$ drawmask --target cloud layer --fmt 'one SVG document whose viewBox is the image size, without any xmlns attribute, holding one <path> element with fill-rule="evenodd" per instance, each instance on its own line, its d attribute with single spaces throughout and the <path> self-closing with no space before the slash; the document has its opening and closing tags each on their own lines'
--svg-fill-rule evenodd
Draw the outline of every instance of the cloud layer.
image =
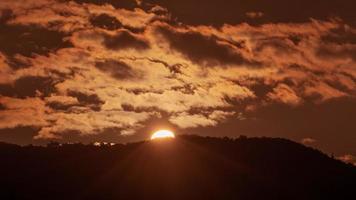
<svg viewBox="0 0 356 200">
<path fill-rule="evenodd" d="M 23 127 L 33 127 L 38 129 L 35 139 L 46 139 L 61 138 L 64 133 L 73 132 L 84 136 L 98 134 L 109 129 L 120 130 L 122 135 L 133 135 L 152 118 L 166 118 L 168 122 L 181 129 L 217 126 L 226 120 L 235 120 L 254 119 L 253 113 L 272 105 L 283 105 L 296 109 L 310 103 L 316 107 L 326 102 L 342 98 L 355 100 L 356 90 L 356 28 L 346 20 L 340 18 L 316 19 L 311 18 L 302 22 L 263 23 L 258 26 L 242 23 L 213 26 L 206 24 L 182 23 L 167 9 L 151 2 L 129 1 L 120 5 L 114 1 L 101 4 L 96 1 L 81 1 L 29 0 L 18 2 L 3 0 L 0 4 L 0 43 L 0 129 Z M 256 10 L 240 13 L 246 17 L 257 20 L 268 17 L 268 13 Z"/>
</svg>

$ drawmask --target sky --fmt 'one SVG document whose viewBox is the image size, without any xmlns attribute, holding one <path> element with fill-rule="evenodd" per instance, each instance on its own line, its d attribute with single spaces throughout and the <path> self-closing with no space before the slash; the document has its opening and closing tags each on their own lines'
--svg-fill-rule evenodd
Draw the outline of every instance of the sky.
<svg viewBox="0 0 356 200">
<path fill-rule="evenodd" d="M 356 16 L 354 9 L 356 5 L 353 0 L 289 0 L 228 0 L 224 1 L 168 0 L 20 0 L 0 0 L 0 141 L 24 145 L 31 144 L 44 144 L 50 141 L 77 142 L 105 141 L 110 142 L 130 142 L 149 138 L 153 130 L 164 128 L 173 130 L 178 134 L 193 134 L 222 137 L 237 137 L 244 135 L 250 137 L 284 137 L 350 160 L 356 159 Z"/>
</svg>

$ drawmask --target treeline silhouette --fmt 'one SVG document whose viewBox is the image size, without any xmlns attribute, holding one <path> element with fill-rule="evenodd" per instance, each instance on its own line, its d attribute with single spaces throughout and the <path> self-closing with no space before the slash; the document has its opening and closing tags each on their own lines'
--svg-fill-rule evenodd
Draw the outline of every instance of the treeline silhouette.
<svg viewBox="0 0 356 200">
<path fill-rule="evenodd" d="M 356 167 L 334 159 L 316 150 L 285 139 L 259 138 L 253 138 L 241 137 L 236 139 L 203 137 L 185 135 L 169 140 L 145 141 L 128 144 L 110 144 L 100 145 L 68 144 L 50 143 L 47 147 L 31 146 L 21 147 L 16 145 L 0 143 L 0 199 L 8 200 L 15 199 L 41 200 L 72 199 L 94 199 L 98 200 L 125 199 L 192 199 L 196 200 L 213 199 L 221 200 L 228 199 L 254 200 L 261 199 L 315 200 L 320 199 L 354 199 L 356 186 Z"/>
</svg>

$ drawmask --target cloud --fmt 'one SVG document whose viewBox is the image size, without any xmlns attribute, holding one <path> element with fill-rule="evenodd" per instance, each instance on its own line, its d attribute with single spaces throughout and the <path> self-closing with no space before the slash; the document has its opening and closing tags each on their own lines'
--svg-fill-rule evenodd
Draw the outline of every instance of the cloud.
<svg viewBox="0 0 356 200">
<path fill-rule="evenodd" d="M 107 60 L 104 62 L 97 62 L 95 65 L 95 67 L 102 71 L 107 73 L 113 77 L 117 79 L 122 79 L 133 78 L 136 76 L 134 72 L 130 66 L 125 63 L 120 61 L 111 60 Z"/>
<path fill-rule="evenodd" d="M 352 155 L 348 154 L 338 157 L 338 159 L 346 163 L 350 163 L 356 166 L 356 157 Z"/>
<path fill-rule="evenodd" d="M 307 85 L 305 89 L 305 94 L 308 96 L 313 97 L 318 100 L 326 100 L 340 97 L 347 96 L 347 94 L 331 86 L 326 83 L 322 82 L 312 82 L 311 85 Z"/>
<path fill-rule="evenodd" d="M 297 95 L 288 85 L 284 84 L 278 84 L 273 90 L 273 92 L 268 93 L 267 96 L 270 99 L 274 101 L 280 102 L 285 104 L 289 104 L 290 105 L 295 106 L 299 105 L 302 101 L 300 97 L 297 96 Z"/>
<path fill-rule="evenodd" d="M 153 113 L 140 113 L 120 111 L 108 111 L 96 112 L 90 111 L 83 113 L 72 113 L 68 114 L 64 113 L 57 113 L 50 116 L 52 123 L 50 126 L 43 127 L 35 137 L 37 139 L 48 139 L 61 138 L 61 134 L 70 131 L 77 131 L 81 135 L 89 135 L 99 133 L 105 129 L 110 128 L 114 128 L 123 129 L 128 128 L 130 129 L 139 127 L 139 122 L 142 122 L 148 119 L 148 117 Z M 122 133 L 127 135 L 127 130 Z"/>
<path fill-rule="evenodd" d="M 227 118 L 235 114 L 234 112 L 227 112 L 216 110 L 218 111 L 213 111 L 212 113 L 204 115 L 200 114 L 190 114 L 183 112 L 171 117 L 169 120 L 171 123 L 175 124 L 181 128 L 185 129 L 186 128 L 195 128 L 201 126 L 203 127 L 208 126 L 214 126 L 223 121 Z"/>
<path fill-rule="evenodd" d="M 169 121 L 177 125 L 181 128 L 195 128 L 201 126 L 213 126 L 217 124 L 217 122 L 203 115 L 196 114 L 192 114 L 182 113 L 175 116 L 171 117 Z"/>
<path fill-rule="evenodd" d="M 47 106 L 55 110 L 66 110 L 72 107 L 73 106 L 80 105 L 80 104 L 77 98 L 69 96 L 48 96 L 50 97 L 46 97 L 45 100 Z"/>
<path fill-rule="evenodd" d="M 57 49 L 71 46 L 70 42 L 65 42 L 65 34 L 34 26 L 9 25 L 1 24 L 2 28 L 0 32 L 2 36 L 0 39 L 1 45 L 0 49 L 4 54 L 9 55 L 21 54 L 26 56 L 30 56 L 37 53 L 40 54 L 46 54 Z M 40 37 L 46 34 L 46 38 Z"/>
<path fill-rule="evenodd" d="M 304 138 L 301 140 L 302 144 L 307 145 L 312 145 L 316 143 L 318 141 L 312 138 L 307 138 L 309 137 L 305 138 Z"/>
<path fill-rule="evenodd" d="M 257 65 L 257 63 L 253 63 L 253 61 L 250 61 L 241 54 L 239 49 L 241 47 L 230 44 L 226 41 L 222 40 L 214 36 L 206 36 L 201 34 L 201 33 L 189 31 L 184 32 L 180 32 L 164 27 L 158 28 L 158 32 L 162 34 L 168 41 L 171 47 L 181 53 L 194 62 L 199 63 L 197 64 L 212 66 L 216 65 L 235 64 L 239 65 L 244 64 L 253 64 Z"/>
<path fill-rule="evenodd" d="M 0 105 L 2 105 L 3 109 L 0 109 L 0 129 L 12 128 L 29 126 L 34 127 L 42 127 L 48 125 L 48 122 L 46 121 L 47 117 L 46 112 L 49 110 L 45 106 L 43 101 L 36 97 L 34 98 L 19 99 L 15 98 L 0 96 Z"/>
<path fill-rule="evenodd" d="M 119 31 L 121 32 L 118 32 L 114 35 L 105 35 L 104 38 L 105 38 L 103 44 L 104 42 L 105 47 L 112 50 L 118 50 L 130 48 L 138 50 L 144 50 L 148 48 L 149 48 L 149 44 L 146 40 L 134 35 L 134 34 L 127 31 Z"/>
<path fill-rule="evenodd" d="M 164 116 L 160 119 L 182 128 L 216 127 L 231 120 L 239 120 L 237 124 L 251 122 L 262 126 L 247 125 L 251 129 L 243 132 L 251 133 L 260 127 L 257 132 L 274 132 L 280 134 L 284 128 L 300 130 L 298 134 L 307 134 L 307 127 L 316 133 L 309 138 L 319 138 L 320 129 L 329 134 L 338 130 L 324 130 L 318 120 L 327 119 L 323 116 L 309 114 L 313 109 L 317 110 L 331 104 L 329 109 L 336 108 L 353 113 L 351 106 L 356 93 L 356 63 L 354 53 L 356 33 L 354 26 L 340 19 L 308 19 L 301 22 L 276 23 L 270 10 L 247 7 L 238 12 L 234 10 L 234 17 L 239 13 L 241 19 L 253 20 L 261 24 L 257 26 L 246 23 L 233 23 L 233 16 L 225 16 L 226 23 L 214 26 L 225 17 L 210 15 L 195 19 L 175 18 L 177 11 L 144 1 L 140 3 L 126 1 L 122 4 L 115 1 L 78 1 L 30 0 L 19 2 L 4 0 L 0 6 L 1 39 L 0 56 L 0 81 L 1 117 L 4 121 L 0 128 L 12 128 L 30 126 L 38 128 L 37 138 L 59 138 L 66 134 L 93 135 L 108 130 L 116 130 L 125 136 L 133 135 L 153 117 Z M 295 127 L 287 121 L 279 125 L 289 113 L 296 114 L 295 121 L 303 126 Z M 350 133 L 348 117 L 333 121 L 343 124 L 345 135 Z M 301 116 L 305 112 L 314 117 L 309 119 L 316 123 L 305 125 Z M 252 11 L 263 12 L 263 18 L 255 12 L 256 17 L 249 18 L 246 13 Z M 209 2 L 202 9 L 218 9 Z M 180 6 L 190 6 L 192 3 L 171 2 Z M 342 115 L 337 109 L 330 113 Z M 188 15 L 198 15 L 189 10 Z M 198 25 L 193 22 L 207 21 Z M 18 102 L 19 107 L 9 102 Z M 273 19 L 268 23 L 261 23 L 269 19 Z M 339 102 L 336 107 L 332 102 Z"/>
<path fill-rule="evenodd" d="M 22 76 L 22 77 L 18 79 L 12 84 L 0 84 L 0 94 L 2 95 L 21 98 L 32 97 L 40 96 L 42 95 L 47 96 L 55 91 L 53 80 L 49 77 L 31 76 Z"/>
<path fill-rule="evenodd" d="M 93 26 L 99 27 L 105 29 L 112 30 L 116 30 L 123 27 L 123 26 L 120 21 L 119 21 L 114 17 L 107 14 L 100 14 L 95 16 L 94 16 L 90 18 L 90 21 Z"/>
<path fill-rule="evenodd" d="M 262 16 L 265 15 L 261 12 L 246 12 L 246 16 L 253 19 L 256 18 L 264 17 Z"/>
<path fill-rule="evenodd" d="M 119 2 L 118 2 L 114 0 L 103 0 L 99 1 L 95 0 L 75 0 L 76 2 L 81 3 L 89 3 L 101 5 L 109 4 L 115 6 L 113 7 L 118 8 L 132 9 L 136 8 L 138 5 L 138 1 L 134 0 L 122 0 Z"/>
<path fill-rule="evenodd" d="M 71 98 L 75 97 L 83 107 L 92 109 L 97 111 L 100 110 L 104 102 L 95 94 L 86 93 L 78 91 L 70 90 L 69 89 L 68 94 Z"/>
<path fill-rule="evenodd" d="M 136 7 L 136 8 L 131 10 L 120 8 L 115 7 L 109 4 L 100 5 L 88 4 L 84 4 L 85 7 L 89 10 L 92 15 L 98 15 L 105 14 L 115 18 L 127 29 L 131 30 L 140 31 L 143 29 L 145 29 L 147 25 L 156 20 L 166 20 L 167 16 L 163 13 L 163 15 L 159 14 L 155 14 L 149 11 L 146 11 L 140 8 Z M 121 5 L 121 2 L 117 3 Z"/>
</svg>

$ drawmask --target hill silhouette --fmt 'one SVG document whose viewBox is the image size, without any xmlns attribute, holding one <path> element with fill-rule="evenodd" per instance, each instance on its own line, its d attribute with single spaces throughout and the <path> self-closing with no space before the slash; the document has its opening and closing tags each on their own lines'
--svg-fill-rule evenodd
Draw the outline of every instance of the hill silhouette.
<svg viewBox="0 0 356 200">
<path fill-rule="evenodd" d="M 52 143 L 46 147 L 39 147 L 31 146 L 23 147 L 2 143 L 0 145 L 0 199 L 98 199 L 102 200 L 109 199 L 222 199 L 286 199 L 290 200 L 297 199 L 353 199 L 356 179 L 356 167 L 343 163 L 315 150 L 285 139 L 261 138 L 251 138 L 241 137 L 237 139 L 190 136 L 178 136 L 175 140 L 146 141 L 128 144 L 104 145 L 100 146 L 77 144 L 62 144 Z"/>
</svg>

